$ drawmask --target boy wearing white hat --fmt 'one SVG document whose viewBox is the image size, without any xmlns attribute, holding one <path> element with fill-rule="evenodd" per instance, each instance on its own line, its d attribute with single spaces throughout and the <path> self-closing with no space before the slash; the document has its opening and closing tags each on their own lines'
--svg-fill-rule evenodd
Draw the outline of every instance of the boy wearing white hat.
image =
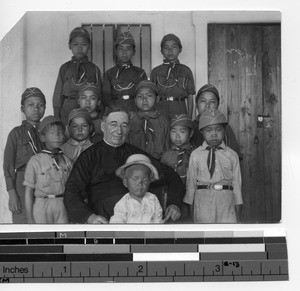
<svg viewBox="0 0 300 291">
<path fill-rule="evenodd" d="M 116 175 L 122 179 L 125 187 L 130 191 L 122 197 L 116 204 L 114 208 L 114 214 L 110 219 L 110 223 L 163 223 L 162 214 L 162 208 L 158 199 L 156 196 L 148 191 L 150 183 L 159 179 L 157 170 L 153 165 L 148 157 L 142 154 L 134 154 L 129 157 L 124 165 L 120 167 L 116 170 Z"/>
<path fill-rule="evenodd" d="M 201 116 L 199 122 L 199 129 L 202 133 L 205 140 L 202 145 L 193 151 L 190 158 L 189 167 L 187 175 L 187 181 L 186 194 L 183 201 L 191 206 L 191 211 L 195 223 L 234 223 L 240 221 L 241 206 L 243 203 L 241 191 L 241 177 L 238 154 L 223 142 L 224 137 L 225 127 L 228 123 L 224 115 L 219 110 L 206 110 Z"/>
</svg>

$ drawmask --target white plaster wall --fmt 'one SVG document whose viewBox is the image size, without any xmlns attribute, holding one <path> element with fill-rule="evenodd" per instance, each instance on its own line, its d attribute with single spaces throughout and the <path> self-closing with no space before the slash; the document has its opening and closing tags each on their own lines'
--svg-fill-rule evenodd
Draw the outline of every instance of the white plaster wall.
<svg viewBox="0 0 300 291">
<path fill-rule="evenodd" d="M 156 66 L 162 62 L 162 56 L 160 52 L 160 42 L 163 36 L 168 33 L 174 33 L 181 39 L 183 50 L 179 57 L 180 61 L 191 68 L 195 78 L 196 92 L 207 80 L 207 23 L 219 22 L 225 23 L 278 22 L 281 18 L 280 12 L 250 12 L 230 11 L 222 12 L 200 11 L 136 12 L 125 11 L 119 12 L 100 11 L 86 12 L 75 12 L 65 11 L 63 12 L 27 12 L 23 17 L 0 43 L 0 69 L 1 75 L 0 82 L 0 105 L 0 128 L 1 132 L 0 151 L 0 161 L 1 165 L 0 174 L 0 223 L 11 222 L 11 217 L 7 207 L 7 195 L 4 182 L 2 166 L 3 162 L 3 152 L 8 132 L 14 127 L 20 124 L 23 117 L 20 111 L 20 97 L 25 88 L 33 86 L 39 87 L 45 94 L 47 102 L 46 115 L 53 114 L 52 105 L 52 96 L 59 68 L 65 62 L 71 58 L 71 53 L 68 47 L 68 39 L 70 31 L 75 27 L 85 23 L 105 23 L 109 24 L 116 23 L 142 23 L 151 24 L 152 37 L 152 67 Z"/>
<path fill-rule="evenodd" d="M 8 208 L 8 196 L 4 179 L 3 168 L 3 155 L 8 133 L 12 128 L 21 123 L 23 117 L 20 109 L 20 105 L 22 90 L 24 86 L 24 38 L 25 19 L 23 17 L 2 40 L 0 43 L 0 138 L 0 188 L 0 223 L 6 223 L 11 222 L 11 214 Z"/>
</svg>

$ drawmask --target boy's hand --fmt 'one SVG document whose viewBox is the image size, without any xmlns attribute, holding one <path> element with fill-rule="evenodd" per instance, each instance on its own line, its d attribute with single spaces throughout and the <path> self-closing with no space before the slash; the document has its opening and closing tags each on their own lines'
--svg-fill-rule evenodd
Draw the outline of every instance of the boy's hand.
<svg viewBox="0 0 300 291">
<path fill-rule="evenodd" d="M 21 204 L 20 199 L 15 189 L 12 189 L 8 191 L 9 195 L 9 209 L 12 213 L 17 214 L 19 214 L 21 211 Z"/>
<path fill-rule="evenodd" d="M 181 214 L 180 209 L 175 205 L 169 205 L 166 210 L 164 222 L 168 221 L 170 218 L 174 221 L 178 220 L 180 218 Z"/>
<path fill-rule="evenodd" d="M 92 224 L 107 224 L 108 222 L 106 218 L 102 216 L 94 214 L 93 214 L 88 218 L 87 223 Z"/>
</svg>

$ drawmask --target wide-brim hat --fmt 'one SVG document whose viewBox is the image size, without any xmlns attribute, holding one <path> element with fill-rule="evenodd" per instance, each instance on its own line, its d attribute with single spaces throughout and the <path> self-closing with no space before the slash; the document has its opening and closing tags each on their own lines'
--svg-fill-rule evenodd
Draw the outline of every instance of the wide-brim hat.
<svg viewBox="0 0 300 291">
<path fill-rule="evenodd" d="M 139 82 L 136 87 L 135 92 L 137 93 L 138 90 L 143 87 L 147 87 L 153 90 L 156 94 L 157 96 L 158 94 L 158 89 L 155 83 L 152 82 L 147 80 L 146 80 Z"/>
<path fill-rule="evenodd" d="M 58 118 L 52 115 L 48 115 L 50 116 L 47 116 L 41 121 L 39 125 L 39 130 L 41 134 L 43 131 L 48 125 L 56 123 L 57 124 L 61 124 L 63 128 L 65 127 L 63 122 Z"/>
<path fill-rule="evenodd" d="M 207 126 L 217 124 L 227 124 L 228 122 L 224 114 L 222 113 L 218 110 L 205 110 L 200 117 L 199 122 L 199 130 Z"/>
<path fill-rule="evenodd" d="M 160 44 L 161 48 L 162 48 L 165 42 L 171 40 L 175 41 L 180 48 L 181 49 L 182 49 L 182 45 L 180 40 L 179 37 L 178 37 L 174 34 L 170 33 L 170 34 L 165 35 L 162 40 L 161 42 L 161 46 Z"/>
<path fill-rule="evenodd" d="M 202 93 L 207 92 L 209 92 L 214 93 L 218 100 L 218 103 L 220 103 L 220 98 L 219 93 L 216 87 L 211 84 L 206 84 L 202 86 L 198 91 L 196 97 L 196 104 L 198 100 Z"/>
<path fill-rule="evenodd" d="M 130 156 L 129 156 L 125 164 L 118 168 L 115 173 L 116 173 L 116 175 L 122 179 L 126 178 L 125 177 L 125 170 L 129 167 L 133 165 L 143 165 L 149 168 L 151 172 L 151 176 L 150 178 L 151 182 L 156 181 L 154 180 L 159 180 L 159 177 L 158 172 L 154 165 L 152 164 L 150 159 L 146 156 L 142 154 L 134 154 Z"/>
<path fill-rule="evenodd" d="M 38 97 L 42 99 L 45 105 L 46 103 L 46 101 L 45 96 L 41 90 L 39 88 L 35 87 L 29 87 L 31 88 L 26 88 L 21 97 L 21 103 L 23 103 L 27 98 L 32 97 Z"/>
<path fill-rule="evenodd" d="M 86 121 L 90 124 L 92 124 L 92 119 L 90 115 L 86 109 L 82 108 L 75 108 L 69 113 L 68 120 L 68 124 L 69 126 L 71 122 L 74 118 L 78 117 L 82 117 L 85 118 Z"/>
<path fill-rule="evenodd" d="M 170 128 L 174 127 L 172 126 L 180 125 L 185 126 L 189 128 L 193 129 L 193 122 L 191 118 L 186 114 L 180 114 L 178 115 L 174 115 L 174 116 L 171 120 L 170 124 Z"/>
<path fill-rule="evenodd" d="M 124 32 L 120 34 L 116 39 L 114 43 L 115 46 L 117 46 L 121 44 L 129 44 L 133 46 L 134 48 L 136 45 L 134 39 L 131 33 L 129 32 Z"/>
</svg>

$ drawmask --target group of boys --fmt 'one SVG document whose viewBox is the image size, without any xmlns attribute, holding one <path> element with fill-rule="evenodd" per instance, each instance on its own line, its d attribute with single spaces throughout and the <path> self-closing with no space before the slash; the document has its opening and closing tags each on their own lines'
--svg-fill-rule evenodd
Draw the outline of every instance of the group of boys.
<svg viewBox="0 0 300 291">
<path fill-rule="evenodd" d="M 13 215 L 13 223 L 68 223 L 68 215 L 64 205 L 64 197 L 65 185 L 74 164 L 81 153 L 103 138 L 102 117 L 106 108 L 118 105 L 130 118 L 130 128 L 126 141 L 144 151 L 145 155 L 137 154 L 128 158 L 125 164 L 116 170 L 115 175 L 121 179 L 129 192 L 115 205 L 114 213 L 110 218 L 110 223 L 165 223 L 163 210 L 156 196 L 148 191 L 150 183 L 160 179 L 156 169 L 146 155 L 149 155 L 174 169 L 186 187 L 186 194 L 183 199 L 182 216 L 191 216 L 194 223 L 232 223 L 240 220 L 240 210 L 242 202 L 239 160 L 241 154 L 235 136 L 224 115 L 218 111 L 220 99 L 217 89 L 209 84 L 202 86 L 196 96 L 196 106 L 199 114 L 194 122 L 191 118 L 193 111 L 194 80 L 190 69 L 179 62 L 178 57 L 182 50 L 181 40 L 174 34 L 166 34 L 161 41 L 161 51 L 165 62 L 152 70 L 149 82 L 144 70 L 133 65 L 132 60 L 135 53 L 135 42 L 129 31 L 119 35 L 114 44 L 117 58 L 117 65 L 106 71 L 102 82 L 100 69 L 88 59 L 87 54 L 90 44 L 90 35 L 83 27 L 77 27 L 70 34 L 69 47 L 73 54 L 72 60 L 61 66 L 54 91 L 53 100 L 54 116 L 50 115 L 42 119 L 45 111 L 46 101 L 44 94 L 36 87 L 29 88 L 22 94 L 21 109 L 26 119 L 21 126 L 14 128 L 9 134 L 4 155 L 4 171 L 9 199 L 9 208 Z"/>
</svg>

